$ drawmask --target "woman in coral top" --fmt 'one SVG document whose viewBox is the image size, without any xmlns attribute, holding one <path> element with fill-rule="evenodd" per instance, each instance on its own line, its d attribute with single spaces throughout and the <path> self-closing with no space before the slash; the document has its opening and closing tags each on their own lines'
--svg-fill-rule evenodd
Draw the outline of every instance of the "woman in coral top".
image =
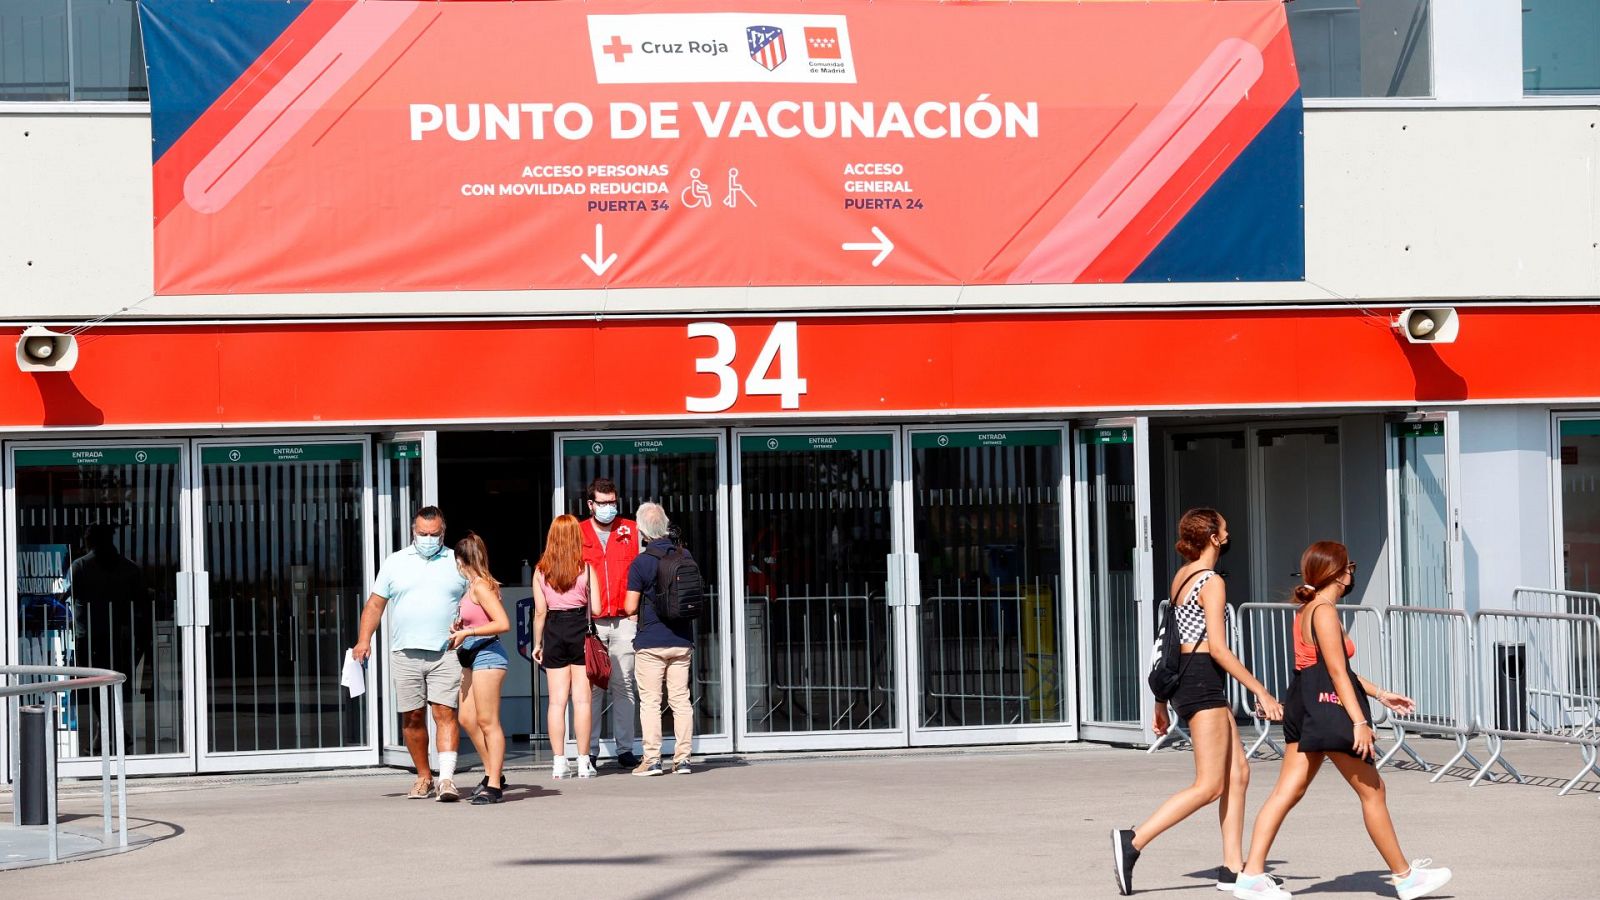
<svg viewBox="0 0 1600 900">
<path fill-rule="evenodd" d="M 1415 708 L 1412 699 L 1383 689 L 1352 671 L 1349 663 L 1357 649 L 1342 628 L 1335 604 L 1352 589 L 1356 567 L 1343 544 L 1329 540 L 1313 543 L 1301 556 L 1301 576 L 1306 581 L 1294 591 L 1294 600 L 1302 606 L 1294 618 L 1295 675 L 1285 698 L 1284 731 L 1285 748 L 1278 781 L 1259 814 L 1253 830 L 1249 857 L 1235 885 L 1234 896 L 1243 900 L 1281 900 L 1291 895 L 1263 872 L 1273 840 L 1287 815 L 1300 801 L 1325 760 L 1331 761 L 1359 798 L 1368 835 L 1391 870 L 1389 881 L 1401 900 L 1414 900 L 1433 892 L 1452 878 L 1448 868 L 1428 868 L 1431 859 L 1406 863 L 1386 804 L 1386 787 L 1373 762 L 1375 755 L 1373 728 L 1355 694 L 1355 681 L 1367 695 L 1399 714 L 1408 714 Z M 1339 701 L 1354 725 L 1352 752 L 1302 752 L 1298 744 L 1307 714 L 1301 695 L 1301 673 L 1317 665 L 1319 656 L 1325 663 Z"/>
</svg>

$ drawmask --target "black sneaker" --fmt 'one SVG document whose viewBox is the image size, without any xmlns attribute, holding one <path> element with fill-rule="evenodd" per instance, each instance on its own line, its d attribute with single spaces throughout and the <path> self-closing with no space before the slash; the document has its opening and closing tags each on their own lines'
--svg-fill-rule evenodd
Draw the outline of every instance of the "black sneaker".
<svg viewBox="0 0 1600 900">
<path fill-rule="evenodd" d="M 1240 874 L 1230 869 L 1225 865 L 1219 865 L 1217 872 L 1216 885 L 1217 891 L 1232 892 L 1235 888 Z M 1267 877 L 1276 885 L 1281 886 L 1284 880 L 1268 873 Z"/>
<path fill-rule="evenodd" d="M 637 766 L 640 761 L 639 757 L 630 751 L 625 751 L 618 755 L 616 762 L 618 767 L 626 770 L 630 770 Z"/>
<path fill-rule="evenodd" d="M 590 753 L 589 758 L 590 766 L 591 770 L 598 770 L 598 753 Z"/>
<path fill-rule="evenodd" d="M 1132 895 L 1132 872 L 1141 852 L 1133 846 L 1134 833 L 1132 829 L 1112 830 L 1111 837 L 1113 848 L 1116 880 L 1120 895 Z"/>
</svg>

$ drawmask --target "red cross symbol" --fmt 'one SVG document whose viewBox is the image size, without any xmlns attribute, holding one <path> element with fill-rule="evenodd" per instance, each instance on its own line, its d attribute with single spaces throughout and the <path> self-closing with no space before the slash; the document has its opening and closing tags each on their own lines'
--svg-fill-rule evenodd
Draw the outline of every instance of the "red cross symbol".
<svg viewBox="0 0 1600 900">
<path fill-rule="evenodd" d="M 602 52 L 606 53 L 612 56 L 615 62 L 620 64 L 624 61 L 627 54 L 633 52 L 633 48 L 629 45 L 622 43 L 620 36 L 612 36 L 610 44 L 602 47 Z"/>
</svg>

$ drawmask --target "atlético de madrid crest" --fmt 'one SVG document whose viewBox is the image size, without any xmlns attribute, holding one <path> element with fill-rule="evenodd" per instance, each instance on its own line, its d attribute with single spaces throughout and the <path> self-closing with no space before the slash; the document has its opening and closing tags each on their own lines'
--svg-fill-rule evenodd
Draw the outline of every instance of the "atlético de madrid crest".
<svg viewBox="0 0 1600 900">
<path fill-rule="evenodd" d="M 784 35 L 781 28 L 774 26 L 751 26 L 746 28 L 750 57 L 769 71 L 774 70 L 787 59 Z"/>
</svg>

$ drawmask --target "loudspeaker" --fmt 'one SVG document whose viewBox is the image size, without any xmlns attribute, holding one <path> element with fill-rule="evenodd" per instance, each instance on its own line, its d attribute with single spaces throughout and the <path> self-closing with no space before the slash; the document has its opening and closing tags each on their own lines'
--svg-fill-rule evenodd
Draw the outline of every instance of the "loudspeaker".
<svg viewBox="0 0 1600 900">
<path fill-rule="evenodd" d="M 1413 308 L 1404 310 L 1394 323 L 1394 327 L 1409 343 L 1451 343 L 1455 341 L 1459 332 L 1459 320 L 1455 308 Z"/>
<path fill-rule="evenodd" d="M 41 326 L 31 326 L 23 331 L 16 345 L 16 361 L 19 369 L 24 372 L 61 372 L 73 370 L 78 357 L 78 346 L 75 336 L 55 332 Z"/>
</svg>

